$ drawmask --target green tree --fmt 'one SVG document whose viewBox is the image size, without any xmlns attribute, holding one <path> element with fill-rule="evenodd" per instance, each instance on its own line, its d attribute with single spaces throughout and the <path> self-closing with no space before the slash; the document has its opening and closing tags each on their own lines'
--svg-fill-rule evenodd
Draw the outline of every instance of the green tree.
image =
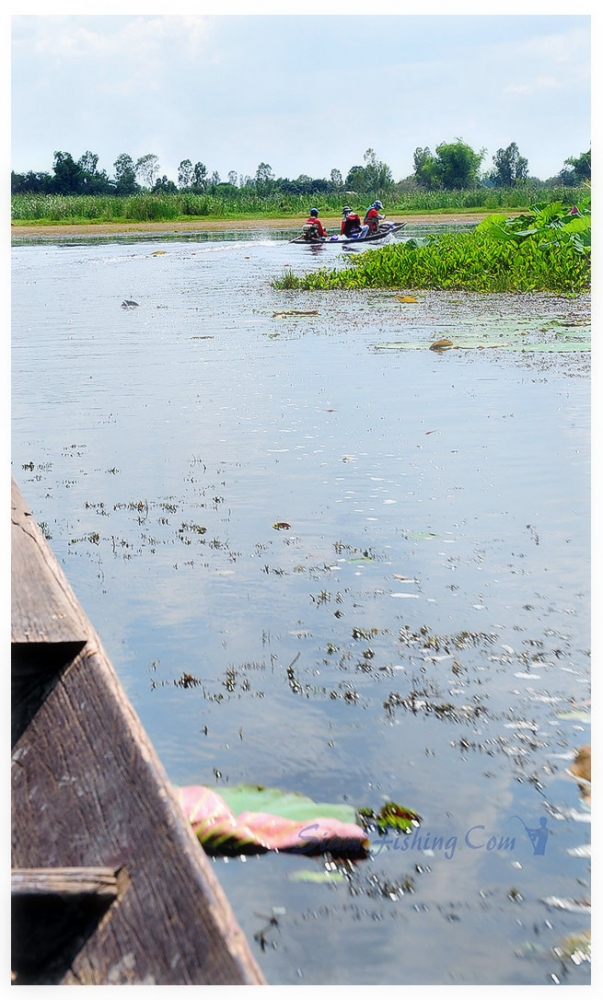
<svg viewBox="0 0 603 1000">
<path fill-rule="evenodd" d="M 159 158 L 154 154 L 149 153 L 139 158 L 136 162 L 135 167 L 136 175 L 143 183 L 146 182 L 146 186 L 151 189 L 159 172 Z"/>
<path fill-rule="evenodd" d="M 236 171 L 232 170 L 228 172 L 228 183 L 236 187 L 238 182 L 238 176 Z"/>
<path fill-rule="evenodd" d="M 88 150 L 77 160 L 77 165 L 81 171 L 79 189 L 81 193 L 96 194 L 108 193 L 113 189 L 110 183 L 105 170 L 98 171 L 97 167 L 99 158 L 98 154 L 93 153 Z"/>
<path fill-rule="evenodd" d="M 393 188 L 394 182 L 391 171 L 388 165 L 378 159 L 373 149 L 369 147 L 364 154 L 365 168 L 365 177 L 367 190 L 376 193 L 385 193 Z"/>
<path fill-rule="evenodd" d="M 270 165 L 261 161 L 257 168 L 255 176 L 255 185 L 258 193 L 264 195 L 270 193 L 274 186 L 274 174 Z"/>
<path fill-rule="evenodd" d="M 193 166 L 190 159 L 186 159 L 181 161 L 178 168 L 178 185 L 182 188 L 187 188 L 191 185 L 193 174 Z"/>
<path fill-rule="evenodd" d="M 442 143 L 436 147 L 437 171 L 442 188 L 449 190 L 456 190 L 476 187 L 478 183 L 478 171 L 485 154 L 485 150 L 476 152 L 460 138 L 457 137 L 454 143 Z"/>
<path fill-rule="evenodd" d="M 494 185 L 500 187 L 514 187 L 519 182 L 527 180 L 528 174 L 528 162 L 526 158 L 521 156 L 516 143 L 512 142 L 506 149 L 500 148 L 492 158 L 495 168 L 491 175 Z"/>
<path fill-rule="evenodd" d="M 591 180 L 591 149 L 586 152 L 582 153 L 576 158 L 569 157 L 563 162 L 573 170 L 575 179 L 575 183 L 580 184 Z"/>
<path fill-rule="evenodd" d="M 179 190 L 173 180 L 168 179 L 167 175 L 163 175 L 163 177 L 156 179 L 152 190 L 153 193 L 163 193 L 174 194 Z"/>
<path fill-rule="evenodd" d="M 18 174 L 11 170 L 11 194 L 24 193 L 48 193 L 52 191 L 52 176 L 47 172 L 37 172 L 29 171 L 24 174 Z"/>
<path fill-rule="evenodd" d="M 95 154 L 88 150 L 78 159 L 78 166 L 85 172 L 94 175 L 97 173 L 97 167 L 99 158 L 98 154 Z"/>
<path fill-rule="evenodd" d="M 384 195 L 391 191 L 394 186 L 393 177 L 389 166 L 378 159 L 373 149 L 369 147 L 364 154 L 364 166 L 355 165 L 350 169 L 346 178 L 345 186 L 347 190 L 365 194 Z"/>
<path fill-rule="evenodd" d="M 339 191 L 343 190 L 343 177 L 341 171 L 336 168 L 332 168 L 330 175 L 330 181 L 332 186 L 335 191 Z"/>
<path fill-rule="evenodd" d="M 436 148 L 435 155 L 432 155 L 430 149 L 418 147 L 414 152 L 415 177 L 422 186 L 432 189 L 456 190 L 476 187 L 478 183 L 478 169 L 485 155 L 485 149 L 477 153 L 459 137 L 452 143 L 441 143 Z"/>
<path fill-rule="evenodd" d="M 418 184 L 425 188 L 432 189 L 440 186 L 436 159 L 433 155 L 429 147 L 417 147 L 413 155 L 414 165 L 415 169 L 414 176 Z"/>
<path fill-rule="evenodd" d="M 205 191 L 208 185 L 208 178 L 207 167 L 201 162 L 197 162 L 193 168 L 192 183 L 192 188 L 196 191 Z"/>
<path fill-rule="evenodd" d="M 115 171 L 115 186 L 116 194 L 123 196 L 128 196 L 137 192 L 139 188 L 136 179 L 136 170 L 133 158 L 129 154 L 121 153 L 113 164 Z"/>
<path fill-rule="evenodd" d="M 62 151 L 54 151 L 53 169 L 54 173 L 53 184 L 53 190 L 58 193 L 63 194 L 76 194 L 80 193 L 83 177 L 83 172 L 81 167 L 74 160 L 70 153 Z"/>
</svg>

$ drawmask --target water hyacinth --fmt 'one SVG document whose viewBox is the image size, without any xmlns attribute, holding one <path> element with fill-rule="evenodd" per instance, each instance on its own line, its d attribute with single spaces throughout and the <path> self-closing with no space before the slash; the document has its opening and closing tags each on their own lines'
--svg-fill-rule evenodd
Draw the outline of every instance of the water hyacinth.
<svg viewBox="0 0 603 1000">
<path fill-rule="evenodd" d="M 274 287 L 307 290 L 338 288 L 382 288 L 460 290 L 487 293 L 549 291 L 564 294 L 576 294 L 590 289 L 590 216 L 572 217 L 560 227 L 538 229 L 524 239 L 524 228 L 503 238 L 500 221 L 471 233 L 449 233 L 420 240 L 416 239 L 364 252 L 349 260 L 347 267 L 340 270 L 324 268 L 300 277 L 290 270 L 273 282 Z"/>
</svg>

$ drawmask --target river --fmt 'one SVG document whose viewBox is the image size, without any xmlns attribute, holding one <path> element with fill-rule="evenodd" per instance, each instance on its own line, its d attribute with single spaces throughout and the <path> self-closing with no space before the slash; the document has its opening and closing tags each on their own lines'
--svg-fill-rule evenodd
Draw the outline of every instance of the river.
<svg viewBox="0 0 603 1000">
<path fill-rule="evenodd" d="M 393 291 L 307 293 L 272 289 L 270 278 L 342 261 L 331 246 L 317 253 L 286 242 L 291 233 L 254 231 L 190 236 L 17 241 L 12 250 L 12 471 L 102 641 L 171 779 L 176 785 L 252 783 L 374 809 L 390 799 L 418 811 L 422 825 L 406 839 L 372 837 L 372 858 L 336 871 L 326 858 L 276 854 L 212 862 L 270 984 L 584 984 L 590 965 L 567 939 L 588 929 L 590 813 L 568 768 L 578 747 L 590 742 L 590 406 L 589 299 L 414 292 L 415 302 L 401 302 Z M 438 353 L 427 348 L 442 337 L 458 348 Z"/>
</svg>

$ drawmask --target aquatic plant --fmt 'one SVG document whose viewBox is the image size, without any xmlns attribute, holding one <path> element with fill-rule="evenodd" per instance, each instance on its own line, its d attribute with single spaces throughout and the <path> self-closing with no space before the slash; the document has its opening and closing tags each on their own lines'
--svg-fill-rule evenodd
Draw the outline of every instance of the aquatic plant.
<svg viewBox="0 0 603 1000">
<path fill-rule="evenodd" d="M 556 203 L 550 206 L 540 206 L 518 220 L 492 216 L 471 233 L 450 233 L 418 239 L 370 250 L 354 256 L 343 269 L 323 269 L 301 276 L 295 276 L 290 269 L 272 283 L 277 289 L 382 288 L 461 290 L 483 292 L 513 292 L 552 291 L 563 294 L 575 294 L 590 289 L 590 208 L 585 204 L 575 210 Z"/>
<path fill-rule="evenodd" d="M 561 201 L 556 201 L 549 204 L 536 204 L 529 213 L 509 218 L 499 214 L 489 216 L 477 226 L 477 232 L 483 233 L 501 242 L 509 242 L 519 247 L 526 240 L 543 247 L 550 246 L 560 247 L 570 243 L 575 251 L 582 254 L 589 252 L 591 245 L 591 201 L 589 196 L 577 205 L 568 206 Z"/>
</svg>

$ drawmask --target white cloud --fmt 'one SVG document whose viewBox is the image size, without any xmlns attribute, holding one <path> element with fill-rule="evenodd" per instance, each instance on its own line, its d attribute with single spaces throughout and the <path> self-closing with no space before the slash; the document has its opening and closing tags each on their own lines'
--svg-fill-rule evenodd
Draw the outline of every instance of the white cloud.
<svg viewBox="0 0 603 1000">
<path fill-rule="evenodd" d="M 270 163 L 277 175 L 295 177 L 303 172 L 325 177 L 334 165 L 345 173 L 371 145 L 399 178 L 411 172 L 413 148 L 451 140 L 459 135 L 476 148 L 496 148 L 514 139 L 539 175 L 550 176 L 568 155 L 575 155 L 589 143 L 589 19 L 572 17 L 387 17 L 374 23 L 373 17 L 147 16 L 16 16 L 13 31 L 13 170 L 50 170 L 54 149 L 70 150 L 76 157 L 86 148 L 99 153 L 101 166 L 109 170 L 117 155 L 126 150 L 135 158 L 151 150 L 160 157 L 163 171 L 175 179 L 175 167 L 183 157 L 202 160 L 211 170 L 253 173 L 260 159 Z M 363 76 L 342 74 L 340 52 L 345 40 L 363 51 Z M 320 56 L 315 72 L 307 73 L 305 60 L 315 46 Z M 380 45 L 366 48 L 363 41 L 375 31 Z"/>
<path fill-rule="evenodd" d="M 525 95 L 532 94 L 553 89 L 563 89 L 564 83 L 557 78 L 540 76 L 524 83 L 513 83 L 504 88 L 504 93 L 515 93 Z"/>
</svg>

